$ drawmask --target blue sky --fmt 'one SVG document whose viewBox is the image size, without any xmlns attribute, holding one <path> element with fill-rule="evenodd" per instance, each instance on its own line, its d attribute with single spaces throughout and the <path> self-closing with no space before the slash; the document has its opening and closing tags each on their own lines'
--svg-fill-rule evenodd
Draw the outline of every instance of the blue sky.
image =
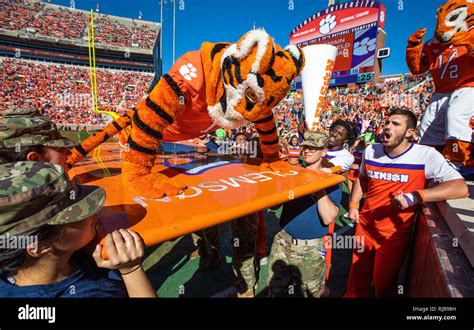
<svg viewBox="0 0 474 330">
<path fill-rule="evenodd" d="M 203 41 L 237 41 L 244 33 L 252 28 L 254 21 L 257 27 L 263 27 L 282 46 L 289 44 L 289 32 L 306 18 L 314 13 L 327 7 L 327 0 L 176 0 L 176 58 L 190 50 L 198 49 Z M 428 27 L 427 36 L 432 36 L 435 26 L 435 17 L 436 9 L 446 0 L 382 0 L 387 9 L 387 16 L 385 29 L 387 33 L 386 46 L 391 48 L 391 56 L 383 62 L 383 75 L 408 72 L 405 61 L 405 48 L 407 38 L 420 27 Z M 102 13 L 133 18 L 137 18 L 140 10 L 144 20 L 160 21 L 160 0 L 51 0 L 52 3 L 69 6 L 74 2 L 75 8 L 88 10 L 96 8 L 98 2 Z M 167 3 L 164 5 L 163 58 L 164 72 L 168 70 L 171 64 L 171 26 L 172 0 L 162 0 Z M 180 10 L 180 1 L 184 6 L 184 10 Z M 292 2 L 294 10 L 289 10 Z"/>
</svg>

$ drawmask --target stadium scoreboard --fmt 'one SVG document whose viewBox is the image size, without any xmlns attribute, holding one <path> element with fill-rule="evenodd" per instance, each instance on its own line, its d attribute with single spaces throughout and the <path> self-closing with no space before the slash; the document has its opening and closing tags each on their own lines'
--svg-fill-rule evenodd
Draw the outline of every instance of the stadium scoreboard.
<svg viewBox="0 0 474 330">
<path fill-rule="evenodd" d="M 307 18 L 290 32 L 290 43 L 302 47 L 315 44 L 329 44 L 338 48 L 334 71 L 331 78 L 330 85 L 346 85 L 352 83 L 363 83 L 372 81 L 378 73 L 377 52 L 384 40 L 378 40 L 379 29 L 384 29 L 386 16 L 386 7 L 378 1 L 372 0 L 358 0 L 333 5 Z M 301 84 L 298 79 L 297 85 Z"/>
</svg>

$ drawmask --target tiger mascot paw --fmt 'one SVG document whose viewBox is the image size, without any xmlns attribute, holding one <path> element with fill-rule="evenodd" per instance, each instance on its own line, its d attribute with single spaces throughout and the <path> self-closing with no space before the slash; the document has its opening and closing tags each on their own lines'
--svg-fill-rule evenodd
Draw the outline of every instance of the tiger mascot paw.
<svg viewBox="0 0 474 330">
<path fill-rule="evenodd" d="M 145 168 L 133 163 L 124 161 L 123 163 L 122 172 L 126 183 L 130 183 L 126 187 L 134 194 L 147 198 L 161 198 L 167 196 L 175 196 L 184 192 L 187 187 L 175 179 L 171 179 L 165 175 L 157 172 L 154 168 L 150 171 Z"/>
<path fill-rule="evenodd" d="M 408 40 L 409 45 L 414 46 L 416 46 L 422 44 L 424 40 L 425 34 L 427 29 L 425 28 L 421 28 L 411 35 Z"/>
<path fill-rule="evenodd" d="M 173 180 L 162 174 L 156 173 L 153 174 L 155 182 L 161 182 L 153 190 L 157 196 L 161 195 L 161 197 L 166 196 L 174 196 L 182 194 L 187 188 L 185 185 L 175 180 Z"/>
<path fill-rule="evenodd" d="M 140 181 L 152 185 L 144 186 L 137 182 L 134 186 L 129 187 L 132 192 L 138 194 L 143 197 L 150 198 L 162 198 L 166 196 L 175 196 L 179 195 L 183 193 L 187 187 L 176 180 L 171 179 L 164 175 L 159 173 L 152 173 L 147 175 L 140 178 Z"/>
<path fill-rule="evenodd" d="M 284 161 L 277 159 L 273 160 L 275 161 L 267 161 L 263 162 L 260 166 L 261 169 L 265 171 L 270 171 L 285 174 L 287 174 L 294 170 L 295 167 Z"/>
</svg>

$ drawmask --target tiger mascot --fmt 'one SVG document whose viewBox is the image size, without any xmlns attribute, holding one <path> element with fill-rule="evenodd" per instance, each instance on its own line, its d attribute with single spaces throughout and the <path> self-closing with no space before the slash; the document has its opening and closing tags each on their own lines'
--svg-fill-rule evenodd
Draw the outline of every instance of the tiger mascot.
<svg viewBox="0 0 474 330">
<path fill-rule="evenodd" d="M 163 76 L 147 97 L 126 114 L 105 127 L 102 131 L 87 139 L 73 150 L 68 162 L 73 165 L 100 144 L 130 125 L 131 129 L 126 141 L 127 150 L 122 153 L 122 172 L 124 183 L 133 193 L 150 198 L 160 198 L 166 195 L 175 195 L 181 193 L 186 187 L 175 180 L 153 170 L 157 151 L 161 141 L 180 141 L 194 138 L 214 131 L 220 127 L 227 128 L 236 128 L 249 121 L 253 123 L 259 134 L 260 145 L 264 156 L 264 161 L 261 166 L 269 170 L 284 171 L 292 169 L 289 165 L 279 162 L 279 142 L 272 109 L 286 96 L 293 81 L 305 65 L 302 51 L 296 46 L 290 45 L 284 49 L 273 42 L 272 38 L 263 30 L 252 30 L 244 35 L 237 43 L 203 43 L 200 50 L 189 52 L 180 57 L 168 73 Z"/>
<path fill-rule="evenodd" d="M 423 44 L 426 29 L 422 28 L 409 37 L 406 52 L 407 65 L 412 74 L 420 74 L 430 71 L 435 87 L 435 92 L 423 116 L 420 127 L 421 144 L 430 145 L 442 150 L 445 157 L 460 167 L 474 167 L 473 129 L 474 71 L 474 32 L 473 28 L 474 18 L 473 0 L 450 0 L 437 9 L 437 24 L 434 37 L 425 44 Z"/>
</svg>

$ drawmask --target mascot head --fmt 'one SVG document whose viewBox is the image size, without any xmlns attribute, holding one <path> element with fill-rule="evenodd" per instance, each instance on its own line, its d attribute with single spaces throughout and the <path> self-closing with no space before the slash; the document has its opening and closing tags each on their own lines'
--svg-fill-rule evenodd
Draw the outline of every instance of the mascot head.
<svg viewBox="0 0 474 330">
<path fill-rule="evenodd" d="M 453 36 L 455 34 L 459 32 L 466 32 L 472 28 L 474 20 L 474 8 L 473 0 L 450 0 L 437 9 L 437 24 L 435 33 L 435 37 L 439 42 L 444 43 L 449 42 Z"/>
<path fill-rule="evenodd" d="M 303 52 L 296 46 L 290 45 L 284 49 L 274 43 L 272 38 L 263 30 L 252 30 L 244 35 L 238 42 L 233 44 L 225 43 L 204 43 L 201 51 L 206 77 L 206 96 L 209 113 L 216 123 L 224 127 L 237 127 L 248 121 L 253 122 L 271 115 L 271 109 L 285 97 L 289 90 L 292 82 L 300 72 L 304 64 Z"/>
</svg>

